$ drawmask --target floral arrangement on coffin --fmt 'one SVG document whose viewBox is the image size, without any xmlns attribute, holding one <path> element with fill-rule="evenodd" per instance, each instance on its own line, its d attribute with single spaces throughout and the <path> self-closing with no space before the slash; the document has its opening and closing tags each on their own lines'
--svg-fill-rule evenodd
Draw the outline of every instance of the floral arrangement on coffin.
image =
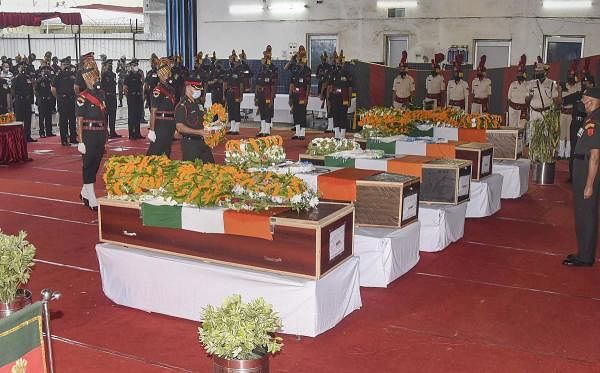
<svg viewBox="0 0 600 373">
<path fill-rule="evenodd" d="M 329 156 L 336 158 L 353 159 L 380 159 L 384 157 L 385 153 L 383 150 L 375 149 L 361 150 L 363 149 L 357 149 L 351 150 L 342 151 L 330 154 Z"/>
<path fill-rule="evenodd" d="M 343 138 L 342 139 L 328 138 L 314 138 L 309 144 L 307 149 L 307 153 L 311 155 L 317 156 L 321 156 L 330 154 L 335 153 L 340 151 L 353 150 L 360 149 L 360 146 L 355 140 Z"/>
<path fill-rule="evenodd" d="M 226 129 L 226 125 L 228 118 L 227 112 L 223 105 L 215 103 L 204 113 L 203 122 L 205 133 L 204 139 L 206 144 L 211 148 L 213 148 L 220 144 L 225 139 Z"/>
<path fill-rule="evenodd" d="M 290 207 L 297 211 L 315 206 L 319 203 L 316 193 L 310 190 L 302 180 L 290 174 L 278 174 L 271 172 L 249 173 L 233 166 L 210 164 L 205 164 L 200 161 L 191 162 L 170 160 L 164 156 L 112 156 L 106 163 L 103 177 L 109 198 L 137 201 L 152 199 L 158 199 L 170 204 L 186 204 L 201 207 L 218 206 L 238 210 L 264 210 L 275 206 Z"/>
<path fill-rule="evenodd" d="M 409 133 L 412 125 L 411 121 L 408 121 L 403 118 L 403 111 L 392 108 L 382 107 L 373 107 L 373 108 L 359 112 L 359 124 L 362 128 L 361 132 L 361 136 L 366 139 L 373 137 L 384 137 L 398 135 L 405 135 Z"/>
<path fill-rule="evenodd" d="M 14 122 L 16 119 L 16 118 L 14 114 L 15 113 L 9 112 L 8 113 L 0 115 L 0 125 L 7 124 Z"/>
<path fill-rule="evenodd" d="M 283 140 L 281 136 L 275 135 L 254 139 L 230 140 L 226 143 L 225 164 L 231 165 L 245 169 L 267 167 L 279 164 L 285 161 L 286 155 L 283 146 Z"/>
</svg>

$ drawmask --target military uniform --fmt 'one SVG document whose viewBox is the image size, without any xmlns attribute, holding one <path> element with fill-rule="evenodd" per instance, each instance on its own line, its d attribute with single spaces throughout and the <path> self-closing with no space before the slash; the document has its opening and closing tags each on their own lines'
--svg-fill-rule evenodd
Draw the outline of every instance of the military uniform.
<svg viewBox="0 0 600 373">
<path fill-rule="evenodd" d="M 482 55 L 477 70 L 477 77 L 472 82 L 472 88 L 473 102 L 471 105 L 471 113 L 489 113 L 489 98 L 492 93 L 492 83 L 490 79 L 485 76 L 486 68 L 485 69 L 486 56 Z"/>
<path fill-rule="evenodd" d="M 123 84 L 129 70 L 125 57 L 122 57 L 118 62 L 116 71 L 118 78 L 118 87 L 119 103 L 119 107 L 122 107 L 123 97 L 124 93 L 123 88 Z"/>
<path fill-rule="evenodd" d="M 196 100 L 190 98 L 185 95 L 175 108 L 175 119 L 176 123 L 181 124 L 185 127 L 196 130 L 201 130 L 204 128 L 203 123 L 204 110 L 201 104 Z M 203 136 L 197 135 L 187 134 L 183 131 L 179 131 L 182 136 L 181 142 L 182 158 L 185 161 L 192 161 L 199 159 L 206 163 L 215 163 L 211 149 L 205 144 Z"/>
<path fill-rule="evenodd" d="M 463 58 L 462 54 L 457 54 L 454 63 L 454 79 L 448 81 L 446 90 L 447 98 L 446 105 L 452 107 L 465 110 L 469 107 L 468 103 L 469 93 L 469 86 L 467 82 L 462 79 L 463 75 L 461 69 Z"/>
<path fill-rule="evenodd" d="M 559 97 L 558 85 L 553 80 L 546 78 L 546 72 L 549 67 L 542 62 L 540 57 L 538 57 L 538 61 L 535 65 L 536 79 L 529 82 L 530 93 L 531 97 L 530 102 L 530 121 L 534 121 L 542 118 L 545 111 L 549 110 L 552 105 L 554 100 Z M 542 73 L 542 77 L 538 75 Z"/>
<path fill-rule="evenodd" d="M 244 90 L 244 92 L 251 92 L 251 87 L 252 83 L 253 73 L 250 67 L 247 62 L 246 57 L 244 50 L 241 51 L 240 57 L 241 65 L 240 70 L 240 74 Z"/>
<path fill-rule="evenodd" d="M 349 128 L 347 114 L 351 103 L 352 95 L 352 75 L 344 68 L 344 63 L 343 50 L 338 57 L 337 65 L 333 67 L 328 84 L 328 94 L 327 99 L 329 102 L 334 124 L 335 138 L 344 138 L 346 132 Z"/>
<path fill-rule="evenodd" d="M 258 137 L 269 135 L 272 124 L 272 119 L 274 115 L 274 101 L 276 94 L 278 78 L 278 68 L 271 63 L 271 53 L 267 50 L 263 52 L 263 57 L 261 69 L 258 74 L 256 79 L 255 94 L 255 103 L 260 114 L 261 122 L 261 128 Z"/>
<path fill-rule="evenodd" d="M 135 59 L 130 62 L 132 69 L 128 73 L 124 80 L 123 84 L 127 99 L 128 113 L 128 121 L 129 139 L 138 139 L 142 138 L 140 131 L 140 124 L 144 115 L 143 92 L 143 86 L 144 74 L 141 70 L 134 71 L 132 67 L 137 66 L 138 61 Z"/>
<path fill-rule="evenodd" d="M 581 83 L 577 81 L 573 80 L 564 84 L 564 87 L 561 91 L 561 95 L 563 99 L 561 107 L 560 122 L 560 138 L 559 143 L 558 156 L 564 158 L 569 158 L 571 153 L 570 129 L 573 115 L 573 105 L 564 100 L 565 97 L 581 91 Z"/>
<path fill-rule="evenodd" d="M 159 82 L 159 80 L 157 72 L 156 67 L 153 66 L 150 70 L 147 71 L 144 83 L 144 89 L 146 105 L 150 110 L 152 107 L 152 97 L 154 89 Z"/>
<path fill-rule="evenodd" d="M 54 136 L 52 128 L 52 111 L 54 103 L 51 88 L 52 83 L 54 79 L 54 71 L 48 66 L 40 68 L 36 84 L 36 102 L 38 107 L 39 119 L 39 137 Z"/>
<path fill-rule="evenodd" d="M 11 88 L 9 83 L 4 79 L 0 77 L 0 115 L 5 114 L 10 111 L 11 105 Z"/>
<path fill-rule="evenodd" d="M 406 51 L 403 51 L 401 60 L 399 64 L 400 74 L 393 80 L 392 91 L 392 104 L 395 109 L 408 108 L 412 101 L 412 97 L 415 91 L 415 85 L 414 80 L 407 72 L 408 67 L 407 60 L 408 55 Z"/>
<path fill-rule="evenodd" d="M 109 135 L 112 138 L 122 137 L 116 133 L 116 128 L 115 126 L 116 122 L 117 100 L 117 76 L 112 70 L 112 60 L 108 59 L 105 64 L 105 68 L 101 75 L 100 85 L 105 94 L 105 100 L 107 119 L 110 132 Z"/>
<path fill-rule="evenodd" d="M 444 58 L 444 54 L 439 53 L 431 60 L 433 72 L 426 78 L 425 86 L 426 90 L 424 105 L 425 108 L 430 102 L 434 110 L 438 107 L 442 107 L 445 103 L 443 99 L 443 95 L 446 88 L 445 80 L 443 76 L 440 72 L 441 67 L 440 64 Z"/>
<path fill-rule="evenodd" d="M 310 91 L 311 75 L 311 71 L 309 67 L 303 64 L 297 64 L 292 70 L 290 86 L 290 95 L 293 120 L 296 127 L 296 134 L 291 138 L 296 139 L 304 139 L 305 135 L 305 129 L 307 125 L 307 111 L 308 99 Z"/>
<path fill-rule="evenodd" d="M 175 97 L 178 103 L 179 102 L 184 93 L 183 94 L 184 88 L 184 83 L 185 79 L 189 76 L 188 70 L 181 64 L 180 57 L 176 55 L 175 62 L 172 68 L 172 85 L 175 91 Z"/>
<path fill-rule="evenodd" d="M 234 50 L 233 53 L 230 57 L 230 66 L 224 74 L 224 86 L 227 103 L 228 118 L 229 118 L 231 127 L 230 134 L 239 134 L 239 130 L 236 125 L 241 122 L 240 106 L 243 96 L 244 87 L 243 86 L 241 72 L 241 65 L 238 64 L 237 57 Z"/>
<path fill-rule="evenodd" d="M 37 141 L 31 138 L 31 126 L 32 110 L 31 105 L 33 104 L 34 100 L 33 82 L 31 77 L 26 72 L 26 65 L 21 62 L 20 72 L 12 79 L 12 89 L 14 93 L 14 102 L 15 116 L 17 121 L 22 121 L 24 124 L 24 135 L 28 142 L 34 142 Z"/>
<path fill-rule="evenodd" d="M 213 104 L 218 103 L 224 105 L 223 75 L 224 71 L 222 66 L 216 59 L 216 57 L 213 57 L 212 64 L 209 75 L 208 90 L 211 94 L 211 100 Z"/>
<path fill-rule="evenodd" d="M 60 61 L 67 66 L 59 72 L 53 83 L 55 90 L 59 115 L 59 127 L 62 145 L 67 146 L 69 145 L 69 141 L 73 143 L 77 143 L 76 135 L 75 110 L 75 95 L 74 91 L 75 75 L 74 69 L 70 64 L 70 58 L 66 58 Z"/>
<path fill-rule="evenodd" d="M 156 140 L 150 143 L 147 155 L 164 155 L 170 157 L 173 138 L 176 129 L 175 124 L 175 107 L 176 105 L 174 88 L 167 83 L 159 82 L 152 92 L 152 108 L 151 115 L 153 115 L 153 129 L 156 136 Z"/>
</svg>

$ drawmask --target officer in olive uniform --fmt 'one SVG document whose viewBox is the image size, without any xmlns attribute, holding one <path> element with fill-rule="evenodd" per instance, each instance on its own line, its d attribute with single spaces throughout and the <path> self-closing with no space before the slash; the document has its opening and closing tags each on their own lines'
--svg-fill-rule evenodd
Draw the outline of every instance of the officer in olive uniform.
<svg viewBox="0 0 600 373">
<path fill-rule="evenodd" d="M 235 135 L 239 135 L 239 124 L 241 121 L 240 105 L 242 100 L 244 89 L 242 81 L 242 72 L 241 64 L 234 49 L 229 57 L 229 67 L 224 74 L 224 88 L 227 104 L 228 117 L 230 121 L 230 130 L 227 134 Z"/>
<path fill-rule="evenodd" d="M 352 92 L 352 76 L 344 67 L 345 60 L 342 49 L 337 57 L 328 82 L 327 95 L 327 99 L 330 103 L 330 107 L 332 112 L 334 123 L 335 138 L 344 138 L 348 125 L 347 113 L 351 102 Z"/>
<path fill-rule="evenodd" d="M 38 107 L 39 119 L 39 135 L 41 138 L 54 136 L 52 128 L 52 111 L 54 102 L 51 88 L 54 77 L 54 73 L 52 69 L 49 65 L 45 65 L 39 68 L 35 86 L 36 102 Z"/>
<path fill-rule="evenodd" d="M 218 62 L 215 51 L 211 59 L 211 66 L 208 85 L 208 90 L 211 94 L 211 101 L 213 104 L 218 103 L 224 105 L 223 77 L 224 73 L 222 65 Z"/>
<path fill-rule="evenodd" d="M 564 265 L 581 267 L 582 266 L 592 266 L 595 261 L 598 231 L 598 203 L 600 191 L 600 176 L 599 172 L 600 158 L 600 88 L 587 88 L 583 95 L 582 101 L 585 107 L 587 115 L 582 128 L 578 131 L 578 139 L 575 149 L 573 168 L 573 195 L 575 214 L 575 224 L 578 247 L 578 254 L 571 254 L 563 261 Z"/>
<path fill-rule="evenodd" d="M 173 137 L 176 131 L 174 112 L 176 104 L 175 94 L 175 90 L 169 82 L 171 75 L 171 61 L 167 58 L 161 58 L 157 63 L 157 75 L 159 78 L 159 82 L 152 91 L 152 98 L 148 137 L 151 142 L 146 155 L 165 155 L 170 158 Z"/>
<path fill-rule="evenodd" d="M 311 80 L 311 70 L 307 65 L 307 55 L 305 50 L 300 49 L 295 59 L 295 64 L 291 69 L 291 80 L 289 90 L 289 94 L 295 128 L 295 134 L 291 139 L 304 140 L 307 123 L 307 107 L 310 90 Z"/>
<path fill-rule="evenodd" d="M 93 210 L 97 210 L 98 203 L 96 199 L 94 188 L 96 177 L 103 155 L 108 132 L 107 133 L 105 98 L 104 92 L 100 88 L 100 78 L 98 69 L 91 64 L 93 63 L 87 63 L 81 72 L 87 88 L 81 92 L 77 98 L 77 109 L 76 113 L 77 121 L 77 132 L 79 140 L 78 150 L 83 156 L 83 164 L 82 168 L 83 184 L 80 197 L 86 206 Z"/>
<path fill-rule="evenodd" d="M 129 64 L 131 68 L 124 80 L 123 87 L 124 92 L 127 98 L 128 112 L 128 119 L 129 139 L 134 140 L 143 138 L 140 132 L 140 124 L 143 118 L 144 111 L 143 100 L 143 87 L 144 73 L 138 69 L 138 60 L 134 58 Z"/>
<path fill-rule="evenodd" d="M 274 115 L 274 101 L 277 89 L 278 75 L 278 68 L 272 64 L 272 50 L 270 45 L 268 45 L 263 53 L 262 65 L 256 79 L 255 92 L 255 104 L 258 108 L 261 119 L 261 128 L 256 137 L 259 137 L 269 136 L 272 125 L 272 119 Z"/>
<path fill-rule="evenodd" d="M 119 103 L 119 107 L 123 107 L 123 98 L 124 94 L 123 89 L 123 84 L 126 76 L 129 71 L 129 67 L 126 62 L 126 57 L 122 56 L 119 60 L 117 64 L 117 68 L 116 73 L 118 77 L 118 85 Z"/>
<path fill-rule="evenodd" d="M 69 146 L 69 142 L 77 144 L 75 116 L 75 95 L 74 91 L 75 73 L 74 67 L 71 64 L 71 57 L 67 56 L 61 60 L 61 70 L 55 78 L 52 87 L 52 94 L 56 97 L 57 101 L 59 116 L 59 127 L 61 139 L 62 146 Z"/>
<path fill-rule="evenodd" d="M 185 81 L 185 95 L 175 108 L 175 119 L 177 131 L 182 135 L 181 146 L 183 161 L 192 161 L 199 159 L 206 163 L 214 163 L 212 151 L 204 141 L 204 130 L 203 122 L 204 110 L 202 105 L 199 101 L 202 94 L 202 86 L 200 80 L 195 77 L 188 77 Z"/>
<path fill-rule="evenodd" d="M 92 62 L 95 64 L 94 52 L 89 52 L 89 53 L 82 55 L 78 64 L 75 77 L 74 90 L 75 94 L 77 95 L 81 92 L 86 89 L 86 84 L 84 78 L 83 80 L 82 72 L 85 67 L 84 64 L 86 63 L 91 64 Z"/>
<path fill-rule="evenodd" d="M 116 75 L 113 71 L 113 59 L 107 59 L 104 64 L 104 68 L 102 72 L 100 85 L 105 94 L 105 99 L 107 118 L 108 125 L 110 130 L 109 135 L 110 138 L 118 138 L 123 137 L 116 132 L 115 122 L 116 124 L 117 99 L 116 95 L 117 83 L 117 79 Z"/>
<path fill-rule="evenodd" d="M 144 83 L 144 88 L 145 106 L 151 110 L 152 93 L 159 81 L 158 75 L 157 73 L 158 57 L 153 53 L 150 60 L 151 65 L 151 69 L 147 71 Z"/>
<path fill-rule="evenodd" d="M 12 81 L 12 88 L 14 100 L 14 105 L 16 120 L 24 122 L 24 135 L 28 142 L 37 142 L 31 136 L 31 125 L 32 111 L 31 106 L 34 100 L 33 81 L 27 72 L 27 63 L 23 61 L 18 64 L 17 74 Z"/>
</svg>

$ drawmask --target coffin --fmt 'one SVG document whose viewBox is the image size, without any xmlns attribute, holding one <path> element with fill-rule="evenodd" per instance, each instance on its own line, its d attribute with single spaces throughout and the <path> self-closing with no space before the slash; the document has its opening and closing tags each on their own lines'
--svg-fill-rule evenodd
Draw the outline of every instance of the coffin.
<svg viewBox="0 0 600 373">
<path fill-rule="evenodd" d="M 502 127 L 498 129 L 487 129 L 487 142 L 493 146 L 494 150 L 494 158 L 499 159 L 517 160 L 522 157 L 525 143 L 524 129 L 511 127 Z"/>
<path fill-rule="evenodd" d="M 374 170 L 344 168 L 323 175 L 319 175 L 317 181 L 319 193 L 323 199 L 337 201 L 349 201 L 355 203 L 356 215 L 356 226 L 364 226 L 395 228 L 403 227 L 418 220 L 419 186 L 419 179 L 413 176 L 392 174 Z"/>
<path fill-rule="evenodd" d="M 458 204 L 469 200 L 470 192 L 470 185 L 472 170 L 472 161 L 464 160 L 438 159 L 430 157 L 410 155 L 411 156 L 402 156 L 388 161 L 388 172 L 415 176 L 421 179 L 419 200 L 424 203 Z"/>
<path fill-rule="evenodd" d="M 324 166 L 325 164 L 325 156 L 320 155 L 300 154 L 299 157 L 299 161 L 302 162 L 306 162 L 314 164 L 316 166 Z"/>
<path fill-rule="evenodd" d="M 472 180 L 479 180 L 491 174 L 492 172 L 492 163 L 494 148 L 489 144 L 473 142 L 471 143 L 461 144 L 456 147 L 456 159 L 470 160 L 472 163 Z"/>
<path fill-rule="evenodd" d="M 298 213 L 288 209 L 283 209 L 271 217 L 272 240 L 229 234 L 202 233 L 176 228 L 164 228 L 143 226 L 139 203 L 113 200 L 103 198 L 99 200 L 99 229 L 100 241 L 113 243 L 146 250 L 164 252 L 204 261 L 213 262 L 256 270 L 314 279 L 318 279 L 326 274 L 353 254 L 354 207 L 348 204 L 336 203 L 322 203 L 316 208 Z"/>
</svg>

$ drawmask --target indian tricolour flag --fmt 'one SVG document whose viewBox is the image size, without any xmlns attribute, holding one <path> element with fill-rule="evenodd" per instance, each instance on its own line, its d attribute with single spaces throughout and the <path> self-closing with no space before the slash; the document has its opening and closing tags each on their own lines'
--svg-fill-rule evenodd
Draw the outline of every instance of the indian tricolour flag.
<svg viewBox="0 0 600 373">
<path fill-rule="evenodd" d="M 37 302 L 5 318 L 0 320 L 0 373 L 38 373 L 47 372 L 45 360 L 45 352 L 42 329 L 42 302 Z"/>
</svg>

